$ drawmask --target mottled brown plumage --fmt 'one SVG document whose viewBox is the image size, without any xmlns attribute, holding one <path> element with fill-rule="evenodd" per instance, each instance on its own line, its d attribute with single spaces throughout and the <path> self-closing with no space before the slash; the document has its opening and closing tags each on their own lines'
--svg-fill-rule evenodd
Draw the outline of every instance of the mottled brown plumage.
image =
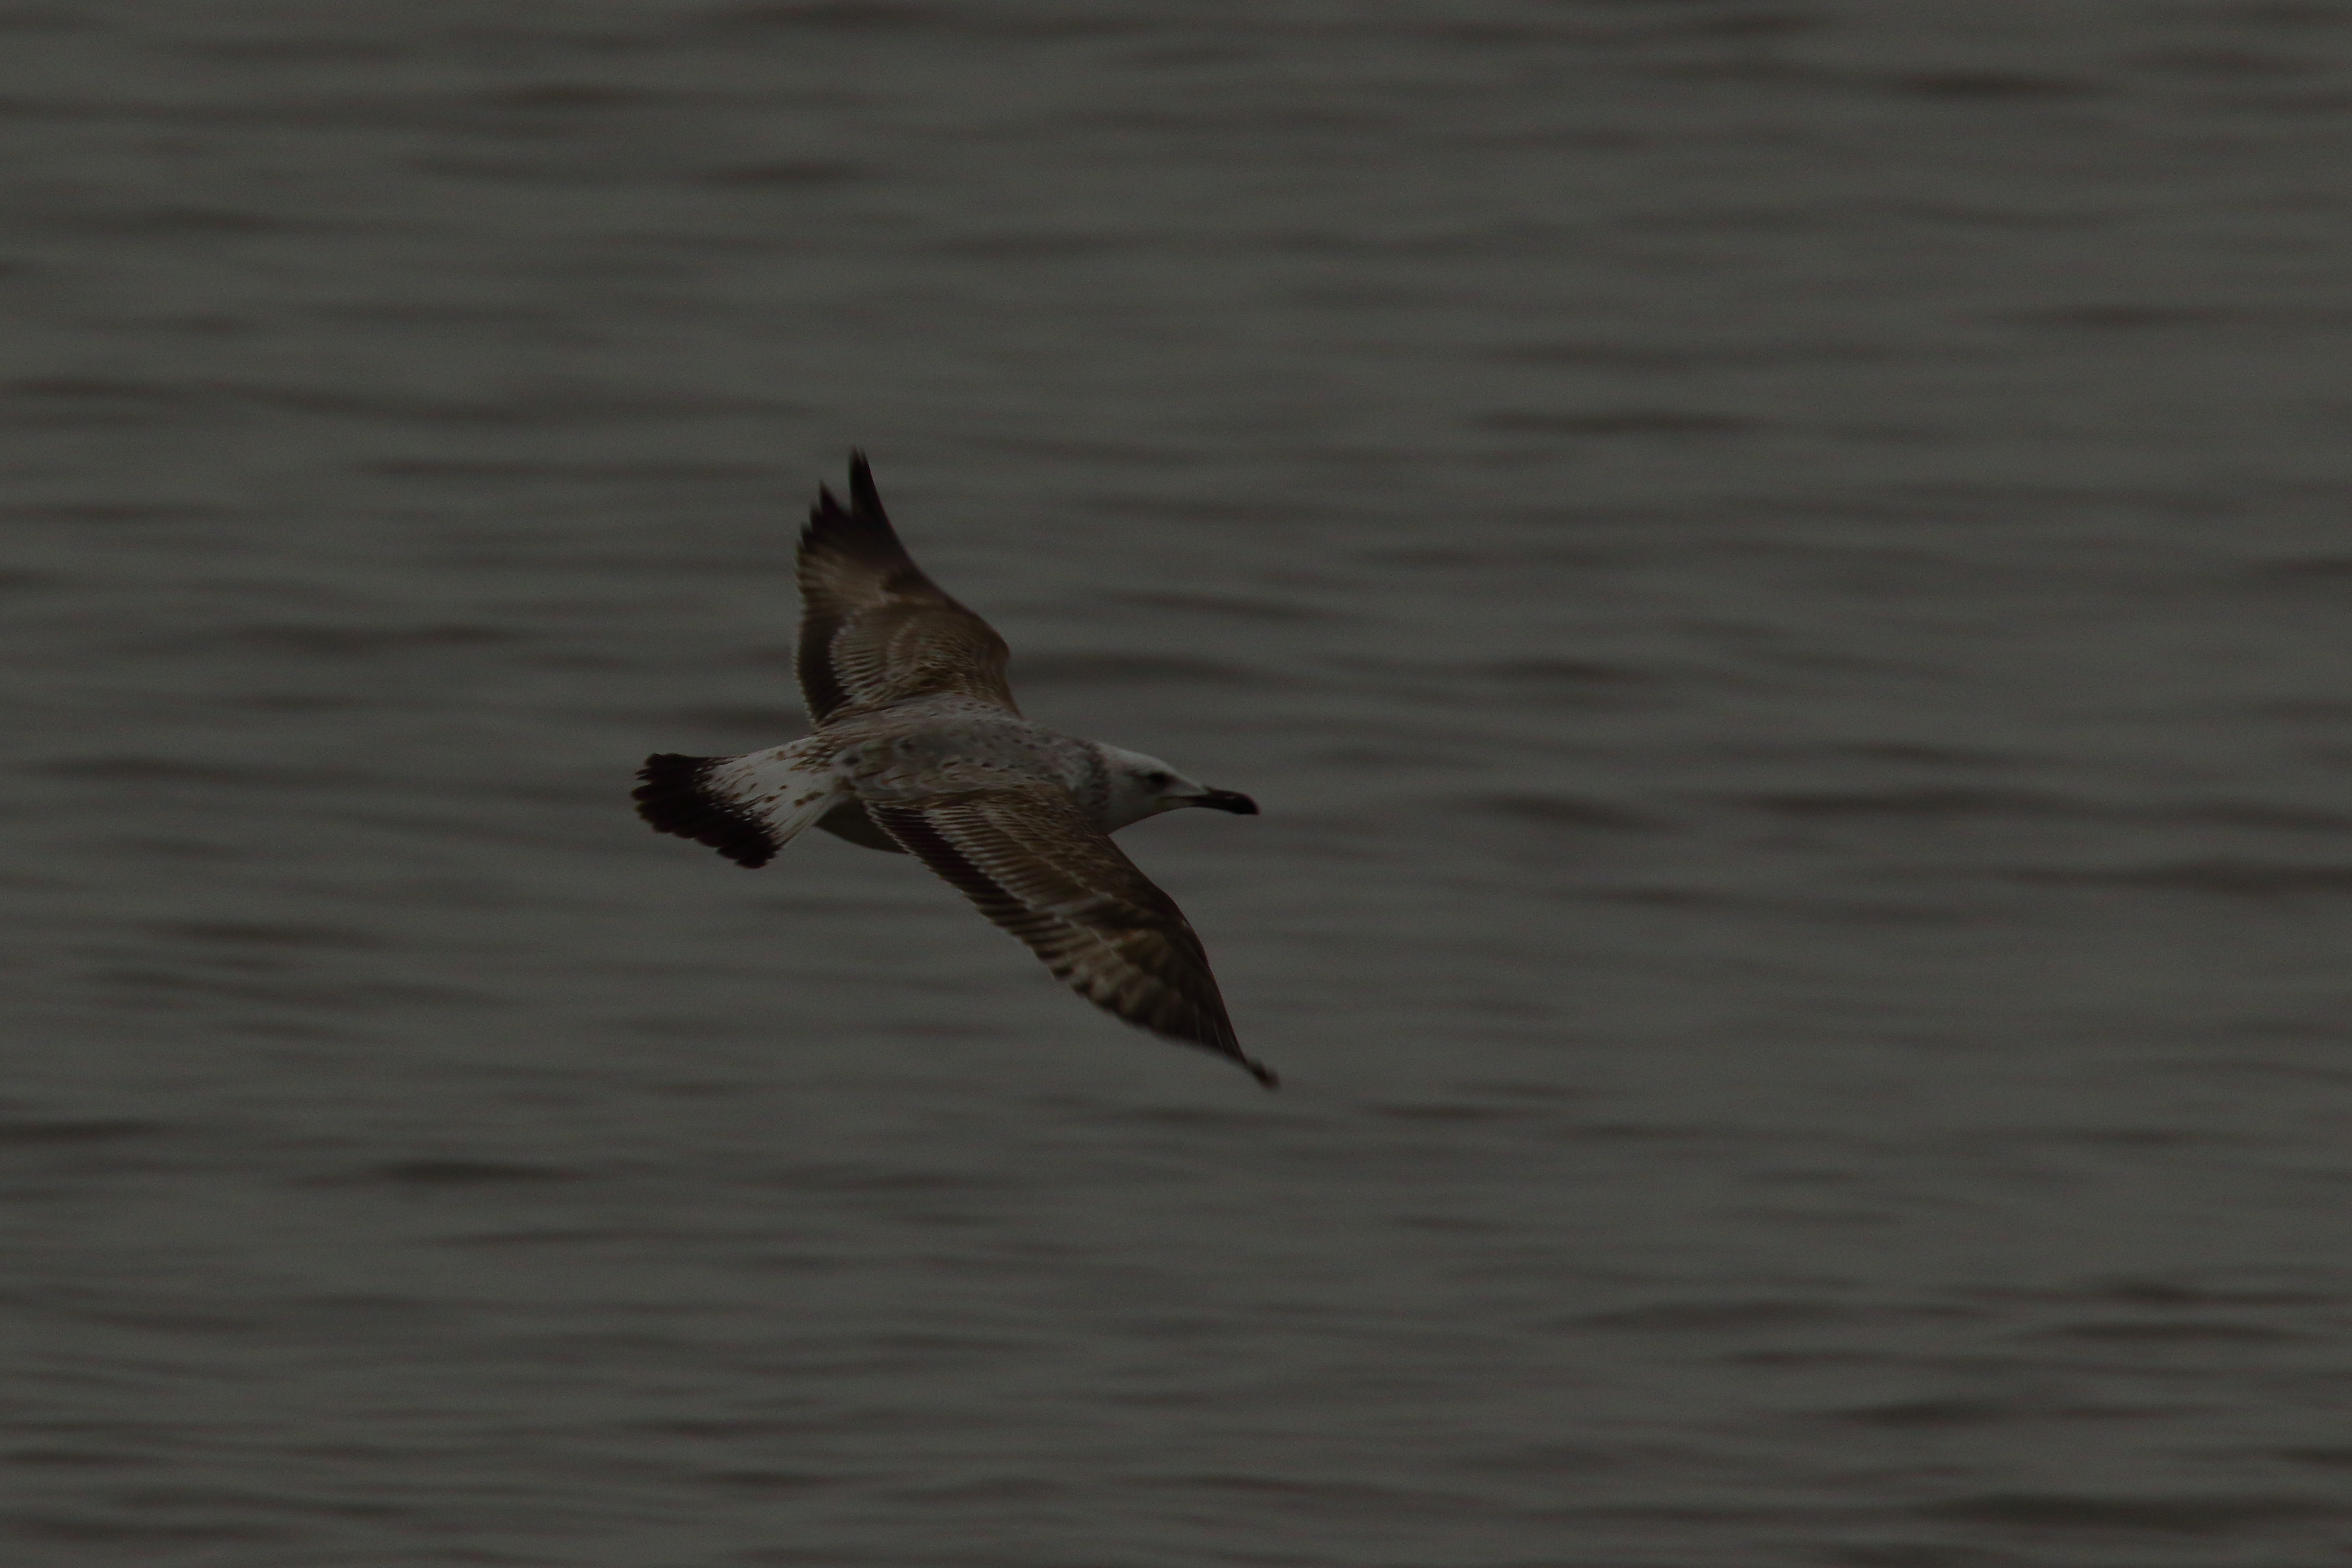
<svg viewBox="0 0 2352 1568">
<path fill-rule="evenodd" d="M 1235 1060 L 1271 1088 L 1276 1075 L 1242 1051 L 1201 942 L 1173 900 L 1149 879 L 1065 792 L 1045 784 L 1024 785 L 868 807 L 881 826 L 972 900 L 985 916 L 1028 944 L 1056 977 L 1100 1007 L 1152 1032 L 1203 1047 Z"/>
<path fill-rule="evenodd" d="M 851 468 L 851 506 L 846 509 L 824 488 L 803 533 L 797 568 L 803 606 L 796 669 L 811 720 L 821 726 L 845 710 L 883 707 L 926 694 L 964 695 L 1019 712 L 1005 679 L 1008 646 L 987 623 L 940 589 L 911 560 L 888 521 L 863 454 L 856 454 Z"/>
<path fill-rule="evenodd" d="M 911 560 L 887 520 L 863 455 L 852 458 L 849 507 L 824 489 L 802 536 L 797 571 L 804 606 L 796 669 L 815 731 L 803 742 L 730 759 L 656 755 L 640 776 L 639 810 L 655 827 L 709 845 L 747 868 L 763 865 L 783 843 L 813 824 L 869 847 L 912 853 L 1035 952 L 1056 977 L 1098 1006 L 1147 1030 L 1225 1056 L 1273 1088 L 1276 1075 L 1242 1051 L 1201 942 L 1179 908 L 1109 838 L 1115 827 L 1181 805 L 1255 814 L 1248 797 L 1192 782 L 1152 757 L 1055 733 L 1021 717 L 1006 683 L 1007 645 L 985 622 L 939 588 Z"/>
</svg>

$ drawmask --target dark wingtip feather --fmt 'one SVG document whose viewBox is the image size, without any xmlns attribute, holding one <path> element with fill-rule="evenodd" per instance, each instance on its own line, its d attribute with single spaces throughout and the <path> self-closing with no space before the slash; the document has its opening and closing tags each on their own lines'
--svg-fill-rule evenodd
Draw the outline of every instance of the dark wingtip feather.
<svg viewBox="0 0 2352 1568">
<path fill-rule="evenodd" d="M 862 449 L 852 449 L 850 465 L 850 480 L 853 506 L 858 513 L 882 517 L 886 515 L 866 456 Z"/>
<path fill-rule="evenodd" d="M 737 805 L 709 792 L 705 785 L 711 767 L 727 759 L 666 753 L 649 756 L 636 776 L 643 782 L 633 793 L 638 814 L 657 831 L 706 844 L 746 868 L 756 868 L 773 858 L 776 846 L 764 826 Z"/>
<path fill-rule="evenodd" d="M 1246 1053 L 1241 1048 L 1229 1020 L 1220 1016 L 1209 1030 L 1198 1034 L 1188 1031 L 1169 1036 L 1201 1047 L 1225 1058 L 1243 1068 L 1268 1091 L 1280 1088 L 1280 1078 L 1274 1069 Z M 1222 1016 L 1222 999 L 1217 1009 Z"/>
</svg>

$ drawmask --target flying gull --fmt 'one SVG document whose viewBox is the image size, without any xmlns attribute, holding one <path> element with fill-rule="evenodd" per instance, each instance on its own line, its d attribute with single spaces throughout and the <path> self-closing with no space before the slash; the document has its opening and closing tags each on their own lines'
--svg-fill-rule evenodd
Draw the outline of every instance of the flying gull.
<svg viewBox="0 0 2352 1568">
<path fill-rule="evenodd" d="M 1110 840 L 1111 832 L 1149 816 L 1187 805 L 1255 815 L 1249 796 L 1201 784 L 1151 756 L 1057 733 L 1021 716 L 1006 682 L 1007 644 L 987 623 L 940 590 L 912 561 L 888 521 L 864 455 L 853 453 L 847 509 L 824 487 L 800 542 L 797 570 L 803 607 L 796 673 L 815 732 L 793 743 L 723 759 L 656 753 L 640 770 L 636 810 L 657 831 L 698 841 L 746 868 L 758 868 L 812 824 L 864 847 L 913 854 L 1039 955 L 1055 975 L 1094 1004 L 1151 1032 L 1228 1057 L 1272 1089 L 1276 1074 L 1242 1051 L 1200 941 L 1177 905 Z"/>
</svg>

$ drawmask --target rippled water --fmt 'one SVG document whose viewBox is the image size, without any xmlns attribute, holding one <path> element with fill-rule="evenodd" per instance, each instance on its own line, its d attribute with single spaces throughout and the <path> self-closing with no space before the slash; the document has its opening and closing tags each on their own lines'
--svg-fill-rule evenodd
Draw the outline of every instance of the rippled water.
<svg viewBox="0 0 2352 1568">
<path fill-rule="evenodd" d="M 12 721 L 0 1556 L 12 1564 L 1525 1568 L 2319 1563 L 2352 1530 L 2347 1364 L 2352 708 L 2345 358 L 2352 14 L 2335 5 L 1141 4 L 25 4 L 0 15 L 6 357 L 0 392 Z M 1011 637 L 1028 710 L 1257 795 L 1264 817 L 1182 814 L 1126 836 L 1207 938 L 1246 1043 L 1286 1073 L 1282 1095 L 1087 1009 L 917 866 L 814 837 L 755 876 L 642 827 L 625 797 L 645 752 L 738 751 L 794 734 L 788 550 L 800 508 L 862 443 L 919 557 Z"/>
</svg>

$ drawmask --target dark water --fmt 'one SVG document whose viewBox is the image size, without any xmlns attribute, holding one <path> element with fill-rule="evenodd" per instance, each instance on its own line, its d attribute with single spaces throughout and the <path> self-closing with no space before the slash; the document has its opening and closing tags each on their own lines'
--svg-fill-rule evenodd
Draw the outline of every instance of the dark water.
<svg viewBox="0 0 2352 1568">
<path fill-rule="evenodd" d="M 2352 595 L 2351 11 L 2337 4 L 23 4 L 0 15 L 10 772 L 0 1560 L 11 1564 L 1463 1568 L 2321 1564 L 2351 1539 Z M 794 734 L 787 556 L 795 517 L 859 442 L 921 558 L 1011 637 L 1029 710 L 1256 795 L 1261 819 L 1185 813 L 1126 836 L 1207 937 L 1245 1039 L 1289 1079 L 1281 1096 L 1095 1015 L 914 865 L 813 837 L 757 876 L 643 829 L 625 796 L 644 752 L 738 751 Z"/>
</svg>

